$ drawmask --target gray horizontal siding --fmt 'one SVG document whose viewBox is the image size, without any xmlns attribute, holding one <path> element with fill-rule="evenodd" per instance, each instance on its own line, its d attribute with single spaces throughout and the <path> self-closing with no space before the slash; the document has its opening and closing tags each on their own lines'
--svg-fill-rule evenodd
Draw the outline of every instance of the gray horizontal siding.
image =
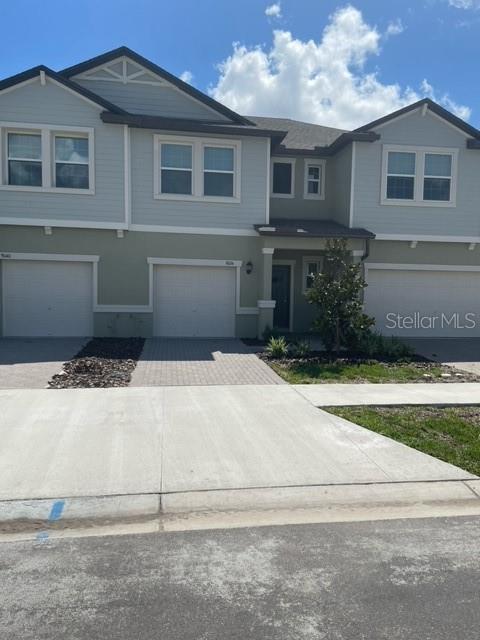
<svg viewBox="0 0 480 640">
<path fill-rule="evenodd" d="M 434 116 L 428 114 L 423 117 L 418 113 L 414 113 L 408 117 L 395 121 L 380 129 L 381 139 L 374 143 L 357 143 L 357 157 L 355 177 L 355 191 L 354 226 L 363 226 L 376 233 L 389 234 L 407 234 L 453 236 L 480 236 L 479 204 L 480 200 L 480 152 L 466 149 L 466 140 L 465 136 Z M 381 192 L 382 144 L 399 144 L 416 146 L 459 148 L 458 167 L 457 198 L 456 207 L 425 207 L 386 205 L 380 205 Z"/>
<path fill-rule="evenodd" d="M 86 127 L 94 127 L 95 161 L 95 195 L 85 195 L 0 190 L 0 217 L 15 218 L 56 220 L 65 222 L 82 220 L 88 222 L 111 223 L 124 222 L 123 167 L 123 127 L 102 124 L 99 115 L 102 110 L 47 80 L 47 86 L 41 86 L 38 81 L 0 95 L 0 121 L 13 123 L 44 124 Z"/>
<path fill-rule="evenodd" d="M 132 224 L 174 226 L 246 229 L 252 230 L 252 225 L 265 222 L 266 211 L 267 157 L 269 140 L 260 138 L 242 138 L 241 181 L 241 203 L 196 202 L 154 199 L 153 174 L 153 131 L 136 129 L 131 131 L 132 169 Z"/>
<path fill-rule="evenodd" d="M 175 88 L 140 84 L 123 84 L 119 82 L 113 82 L 97 80 L 74 79 L 77 83 L 91 91 L 98 94 L 107 100 L 129 112 L 170 117 L 198 119 L 220 121 L 230 121 L 226 117 L 213 111 Z"/>
<path fill-rule="evenodd" d="M 326 159 L 325 170 L 325 199 L 321 200 L 304 199 L 304 187 L 305 165 L 309 160 L 314 162 L 314 159 L 306 159 L 301 156 L 296 156 L 295 169 L 295 186 L 293 198 L 279 198 L 271 195 L 270 202 L 270 218 L 302 219 L 313 219 L 320 220 L 331 219 L 348 226 L 349 214 L 350 191 L 351 145 L 334 156 Z"/>
</svg>

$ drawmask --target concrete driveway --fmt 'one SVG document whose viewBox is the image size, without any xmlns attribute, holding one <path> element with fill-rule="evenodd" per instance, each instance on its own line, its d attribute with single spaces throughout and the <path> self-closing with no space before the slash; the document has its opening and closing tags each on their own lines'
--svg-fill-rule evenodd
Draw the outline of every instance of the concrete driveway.
<svg viewBox="0 0 480 640">
<path fill-rule="evenodd" d="M 236 386 L 182 387 L 63 390 L 22 390 L 0 391 L 0 500 L 160 493 L 174 494 L 258 488 L 412 482 L 470 479 L 471 474 L 315 408 L 288 385 Z"/>
<path fill-rule="evenodd" d="M 456 367 L 456 368 L 480 375 L 480 338 L 452 338 L 436 339 L 419 338 L 404 340 L 414 347 L 417 353 L 434 361 Z"/>
<path fill-rule="evenodd" d="M 53 375 L 61 371 L 63 363 L 71 359 L 82 347 L 88 340 L 88 338 L 0 338 L 0 389 L 30 389 L 45 388 Z"/>
</svg>

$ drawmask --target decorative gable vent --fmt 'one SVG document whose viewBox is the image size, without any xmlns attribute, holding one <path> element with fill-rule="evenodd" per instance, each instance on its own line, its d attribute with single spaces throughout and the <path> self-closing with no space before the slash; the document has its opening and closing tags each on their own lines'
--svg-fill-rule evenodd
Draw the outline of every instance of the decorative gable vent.
<svg viewBox="0 0 480 640">
<path fill-rule="evenodd" d="M 124 84 L 144 84 L 156 86 L 169 86 L 168 83 L 157 76 L 140 65 L 125 57 L 122 57 L 104 65 L 94 68 L 75 77 L 81 79 L 92 81 L 101 81 L 116 82 Z"/>
</svg>

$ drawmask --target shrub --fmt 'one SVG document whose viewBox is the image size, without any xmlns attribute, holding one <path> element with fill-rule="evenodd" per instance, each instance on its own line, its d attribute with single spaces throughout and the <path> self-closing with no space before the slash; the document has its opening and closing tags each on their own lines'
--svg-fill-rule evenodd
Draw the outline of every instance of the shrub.
<svg viewBox="0 0 480 640">
<path fill-rule="evenodd" d="M 278 337 L 274 337 L 272 336 L 268 343 L 265 351 L 268 356 L 279 359 L 284 358 L 288 355 L 288 345 L 286 340 L 284 336 Z"/>
<path fill-rule="evenodd" d="M 298 358 L 305 358 L 310 352 L 311 348 L 309 342 L 305 340 L 299 340 L 291 346 L 291 350 L 293 355 Z"/>
<path fill-rule="evenodd" d="M 281 335 L 280 334 L 278 330 L 267 325 L 264 330 L 262 334 L 262 338 L 267 344 L 273 336 L 273 338 L 277 338 Z"/>
<path fill-rule="evenodd" d="M 335 350 L 337 354 L 342 347 L 354 348 L 364 334 L 374 324 L 374 320 L 363 313 L 361 298 L 361 293 L 367 285 L 362 275 L 361 265 L 351 263 L 346 241 L 341 240 L 328 241 L 324 258 L 324 271 L 314 276 L 311 287 L 307 293 L 307 301 L 316 306 L 317 313 L 313 327 L 320 335 L 327 351 Z"/>
<path fill-rule="evenodd" d="M 360 353 L 371 358 L 382 358 L 395 361 L 402 360 L 408 360 L 412 358 L 415 353 L 414 349 L 394 336 L 388 337 L 383 336 L 377 332 L 370 331 L 362 336 L 358 343 L 357 348 Z"/>
</svg>

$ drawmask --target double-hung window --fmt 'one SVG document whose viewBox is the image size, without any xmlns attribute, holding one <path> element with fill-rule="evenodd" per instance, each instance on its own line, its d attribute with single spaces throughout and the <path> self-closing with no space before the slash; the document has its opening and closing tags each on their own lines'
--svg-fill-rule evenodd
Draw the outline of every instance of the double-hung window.
<svg viewBox="0 0 480 640">
<path fill-rule="evenodd" d="M 314 257 L 306 257 L 303 261 L 303 293 L 306 293 L 312 286 L 315 278 L 322 270 L 322 266 L 323 262 L 322 258 Z"/>
<path fill-rule="evenodd" d="M 325 162 L 323 161 L 312 162 L 306 161 L 305 164 L 304 191 L 304 199 L 324 199 L 325 179 Z"/>
<path fill-rule="evenodd" d="M 160 193 L 165 194 L 192 195 L 193 191 L 193 166 L 192 162 L 193 154 L 193 146 L 190 144 L 181 144 L 161 143 L 161 166 Z"/>
<path fill-rule="evenodd" d="M 59 188 L 72 189 L 89 189 L 89 146 L 88 137 L 75 137 L 64 135 L 55 135 L 55 143 L 54 147 L 55 159 L 55 186 Z"/>
<path fill-rule="evenodd" d="M 94 194 L 94 129 L 79 127 L 68 127 L 45 124 L 22 124 L 20 128 L 13 123 L 0 123 L 0 189 L 19 191 L 38 191 L 54 193 L 63 193 Z"/>
<path fill-rule="evenodd" d="M 40 133 L 24 133 L 8 132 L 7 137 L 8 185 L 17 186 L 42 187 L 42 142 Z"/>
<path fill-rule="evenodd" d="M 154 199 L 168 199 L 232 203 L 240 202 L 240 186 L 241 142 L 221 139 L 212 139 L 167 135 L 154 135 Z"/>
<path fill-rule="evenodd" d="M 424 206 L 455 206 L 457 154 L 457 150 L 453 149 L 421 148 L 410 148 L 385 146 L 384 150 L 382 188 L 382 204 L 394 204 Z"/>
<path fill-rule="evenodd" d="M 203 150 L 204 196 L 233 197 L 234 193 L 234 149 L 230 147 L 224 147 L 204 146 Z"/>
<path fill-rule="evenodd" d="M 283 198 L 294 198 L 295 174 L 295 159 L 274 159 L 272 163 L 271 195 L 274 197 Z"/>
</svg>

